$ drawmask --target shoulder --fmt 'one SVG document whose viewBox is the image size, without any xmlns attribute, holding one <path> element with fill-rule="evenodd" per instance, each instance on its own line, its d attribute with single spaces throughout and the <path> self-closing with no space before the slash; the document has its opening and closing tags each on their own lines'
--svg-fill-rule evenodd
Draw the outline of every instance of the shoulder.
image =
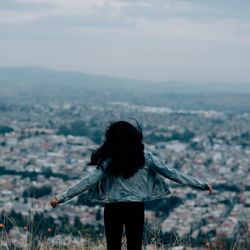
<svg viewBox="0 0 250 250">
<path fill-rule="evenodd" d="M 153 162 L 153 161 L 156 156 L 151 152 L 147 150 L 144 150 L 145 164 L 148 165 Z"/>
<path fill-rule="evenodd" d="M 152 153 L 150 151 L 146 150 L 144 150 L 144 155 L 145 159 L 149 157 L 150 157 L 150 156 Z"/>
<path fill-rule="evenodd" d="M 157 157 L 158 154 L 147 150 L 144 150 L 144 154 L 145 158 L 156 157 Z"/>
<path fill-rule="evenodd" d="M 162 164 L 162 163 L 165 164 L 168 162 L 165 158 L 164 162 L 162 159 L 158 158 L 158 154 L 156 153 L 151 152 L 146 150 L 144 150 L 145 163 L 149 165 Z"/>
<path fill-rule="evenodd" d="M 111 158 L 104 160 L 100 162 L 97 166 L 97 170 L 101 170 L 105 171 L 109 164 L 110 164 L 111 160 Z"/>
</svg>

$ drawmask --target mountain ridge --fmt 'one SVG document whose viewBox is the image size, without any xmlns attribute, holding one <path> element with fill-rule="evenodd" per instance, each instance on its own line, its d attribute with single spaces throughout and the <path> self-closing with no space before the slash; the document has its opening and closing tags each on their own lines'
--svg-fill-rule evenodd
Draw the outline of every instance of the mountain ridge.
<svg viewBox="0 0 250 250">
<path fill-rule="evenodd" d="M 69 87 L 69 85 L 73 87 L 83 87 L 93 89 L 97 88 L 110 90 L 123 88 L 128 89 L 134 89 L 144 91 L 163 93 L 184 94 L 203 93 L 201 94 L 213 93 L 250 94 L 250 83 L 234 83 L 236 84 L 225 82 L 206 82 L 198 83 L 187 81 L 188 82 L 180 81 L 153 81 L 137 79 L 125 78 L 88 73 L 76 71 L 62 71 L 54 69 L 42 67 L 36 67 L 24 66 L 22 67 L 0 67 L 0 84 L 8 83 L 9 84 L 24 84 L 24 83 L 32 85 L 37 84 L 49 85 L 53 84 L 55 85 L 60 84 L 61 87 L 65 86 Z"/>
</svg>

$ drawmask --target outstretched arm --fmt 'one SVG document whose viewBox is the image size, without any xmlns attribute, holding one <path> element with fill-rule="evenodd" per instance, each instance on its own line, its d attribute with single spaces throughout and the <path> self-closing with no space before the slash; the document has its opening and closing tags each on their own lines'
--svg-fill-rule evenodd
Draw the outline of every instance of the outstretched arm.
<svg viewBox="0 0 250 250">
<path fill-rule="evenodd" d="M 209 190 L 210 193 L 212 193 L 212 187 L 205 182 L 203 182 L 193 177 L 184 174 L 172 168 L 170 168 L 162 161 L 152 154 L 153 153 L 148 152 L 147 155 L 146 160 L 150 167 L 156 172 L 163 176 L 176 182 L 196 189 L 203 190 Z"/>
<path fill-rule="evenodd" d="M 68 188 L 63 192 L 57 195 L 51 199 L 50 204 L 52 207 L 56 207 L 57 205 L 65 202 L 80 194 L 88 189 L 99 181 L 105 176 L 105 172 L 103 166 L 99 166 L 99 167 L 79 181 L 78 183 L 74 184 Z"/>
</svg>

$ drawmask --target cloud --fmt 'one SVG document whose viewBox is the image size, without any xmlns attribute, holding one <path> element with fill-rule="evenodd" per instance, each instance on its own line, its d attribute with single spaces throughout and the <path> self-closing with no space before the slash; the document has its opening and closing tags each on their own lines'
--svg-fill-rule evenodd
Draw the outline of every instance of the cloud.
<svg viewBox="0 0 250 250">
<path fill-rule="evenodd" d="M 106 17 L 113 18 L 117 16 L 125 3 L 115 1 L 101 0 L 93 0 L 89 1 L 75 0 L 67 1 L 69 0 L 56 0 L 52 1 L 44 0 L 10 0 L 10 2 L 4 0 L 3 6 L 0 10 L 0 23 L 8 23 L 33 21 L 37 19 L 54 17 L 58 17 L 62 19 L 64 17 L 82 17 L 83 19 L 87 17 L 92 17 L 93 19 Z"/>
<path fill-rule="evenodd" d="M 103 20 L 104 25 L 98 25 L 101 27 L 115 26 L 115 22 L 132 23 L 136 23 L 140 19 L 147 19 L 151 22 L 154 22 L 154 19 L 161 20 L 166 20 L 176 18 L 191 20 L 217 20 L 237 18 L 241 19 L 249 16 L 246 6 L 250 6 L 250 2 L 244 7 L 240 4 L 235 4 L 236 1 L 228 0 L 226 5 L 225 0 L 217 1 L 213 0 L 209 1 L 190 0 L 188 1 L 182 0 L 110 0 L 54 0 L 3 0 L 2 8 L 0 10 L 0 22 L 25 22 L 54 17 L 62 21 L 63 18 L 71 20 L 75 17 L 75 21 L 74 24 L 77 25 L 77 20 L 84 25 L 85 20 L 88 25 L 94 24 L 99 20 Z M 246 2 L 245 0 L 240 1 Z"/>
<path fill-rule="evenodd" d="M 110 28 L 114 30 L 111 35 L 123 33 L 129 36 L 154 37 L 160 39 L 168 39 L 170 38 L 183 39 L 183 38 L 223 42 L 249 42 L 250 26 L 250 19 L 230 17 L 217 17 L 218 11 L 231 12 L 231 6 L 240 12 L 244 10 L 240 5 L 231 0 L 227 0 L 228 5 L 218 9 L 217 7 L 226 2 L 222 0 L 218 2 L 214 0 L 207 2 L 195 0 L 140 0 L 136 1 L 128 0 L 53 0 L 3 0 L 5 8 L 0 9 L 0 28 L 2 23 L 16 24 L 13 26 L 9 26 L 10 33 L 14 34 L 14 28 L 20 26 L 24 21 L 23 31 L 27 31 L 27 36 L 33 36 L 29 34 L 32 29 L 41 31 L 41 37 L 48 26 L 56 32 L 74 33 L 81 33 L 88 28 L 93 28 L 93 32 L 99 32 L 102 30 L 107 33 Z M 8 36 L 8 32 L 5 28 L 5 35 Z"/>
<path fill-rule="evenodd" d="M 181 38 L 179 39 L 185 38 L 211 41 L 224 42 L 228 43 L 229 42 L 250 42 L 250 20 L 231 19 L 215 20 L 193 20 L 181 18 L 172 18 L 164 21 L 160 20 L 150 21 L 146 19 L 141 19 L 137 21 L 137 26 L 140 31 L 147 36 L 153 36 L 156 38 Z"/>
<path fill-rule="evenodd" d="M 243 0 L 236 1 L 230 0 L 213 0 L 207 1 L 191 0 L 54 0 L 3 0 L 4 4 L 0 11 L 0 52 L 1 56 L 0 65 L 21 65 L 25 64 L 34 65 L 41 65 L 63 69 L 81 70 L 87 72 L 148 79 L 178 79 L 182 77 L 188 79 L 232 79 L 249 79 L 247 68 L 250 62 L 250 20 L 248 12 L 250 4 Z"/>
<path fill-rule="evenodd" d="M 0 8 L 1 10 L 12 11 L 22 12 L 36 10 L 47 9 L 49 9 L 54 6 L 49 2 L 37 2 L 37 3 L 33 1 L 34 2 L 26 2 L 19 0 L 1 0 L 1 4 Z"/>
</svg>

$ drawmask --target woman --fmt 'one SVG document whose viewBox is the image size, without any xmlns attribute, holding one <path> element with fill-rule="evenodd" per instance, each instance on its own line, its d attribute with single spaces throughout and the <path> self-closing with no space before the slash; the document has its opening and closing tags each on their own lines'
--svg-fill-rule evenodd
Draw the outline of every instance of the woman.
<svg viewBox="0 0 250 250">
<path fill-rule="evenodd" d="M 105 141 L 97 150 L 92 153 L 91 158 L 90 165 L 97 165 L 96 169 L 90 174 L 78 183 L 70 187 L 64 192 L 51 199 L 50 205 L 53 207 L 65 202 L 79 194 L 87 190 L 86 199 L 92 201 L 97 201 L 105 203 L 104 212 L 104 221 L 107 246 L 107 250 L 117 250 L 121 249 L 121 240 L 124 224 L 127 241 L 127 246 L 128 250 L 140 250 L 142 243 L 144 220 L 144 201 L 162 198 L 166 197 L 170 192 L 169 187 L 163 177 L 167 178 L 184 185 L 201 190 L 208 190 L 212 193 L 212 187 L 206 183 L 189 176 L 185 175 L 174 169 L 169 168 L 167 165 L 151 153 L 144 150 L 142 131 L 138 123 L 136 127 L 125 121 L 120 121 L 111 124 L 105 134 Z"/>
</svg>

